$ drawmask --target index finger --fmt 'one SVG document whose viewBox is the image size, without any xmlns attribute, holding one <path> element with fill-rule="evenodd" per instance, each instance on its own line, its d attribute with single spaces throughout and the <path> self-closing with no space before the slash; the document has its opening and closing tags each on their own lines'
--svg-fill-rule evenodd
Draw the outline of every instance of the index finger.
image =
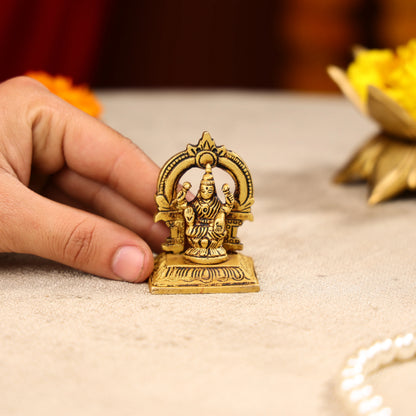
<svg viewBox="0 0 416 416">
<path fill-rule="evenodd" d="M 105 184 L 136 205 L 150 213 L 154 213 L 156 209 L 154 197 L 159 169 L 155 163 L 138 147 L 131 141 L 100 121 L 79 110 L 43 88 L 38 93 L 37 99 L 33 100 L 29 113 L 30 124 L 32 128 L 33 144 L 33 164 L 46 173 L 50 174 L 56 172 L 66 165 L 72 170 L 88 178 Z"/>
</svg>

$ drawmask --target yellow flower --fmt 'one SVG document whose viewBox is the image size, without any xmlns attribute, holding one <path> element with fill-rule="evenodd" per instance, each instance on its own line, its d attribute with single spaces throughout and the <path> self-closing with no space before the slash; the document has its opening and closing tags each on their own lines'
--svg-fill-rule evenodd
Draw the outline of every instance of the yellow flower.
<svg viewBox="0 0 416 416">
<path fill-rule="evenodd" d="M 392 51 L 388 50 L 362 50 L 359 51 L 355 60 L 349 66 L 347 70 L 347 74 L 353 86 L 363 101 L 367 101 L 368 89 L 368 85 L 372 85 L 384 90 L 385 88 L 386 79 L 393 68 L 395 63 L 395 57 Z"/>
<path fill-rule="evenodd" d="M 26 75 L 37 80 L 47 87 L 50 91 L 81 110 L 94 117 L 99 117 L 102 111 L 101 104 L 91 91 L 86 85 L 79 85 L 75 86 L 70 78 L 60 75 L 54 76 L 42 71 L 31 71 L 26 73 Z"/>
<path fill-rule="evenodd" d="M 357 55 L 355 60 L 351 63 L 347 70 L 347 75 L 353 87 L 365 103 L 367 101 L 369 85 L 376 87 L 382 91 L 396 102 L 403 108 L 416 120 L 416 39 L 412 39 L 405 45 L 400 46 L 394 51 L 386 49 L 380 50 L 360 50 Z"/>
</svg>

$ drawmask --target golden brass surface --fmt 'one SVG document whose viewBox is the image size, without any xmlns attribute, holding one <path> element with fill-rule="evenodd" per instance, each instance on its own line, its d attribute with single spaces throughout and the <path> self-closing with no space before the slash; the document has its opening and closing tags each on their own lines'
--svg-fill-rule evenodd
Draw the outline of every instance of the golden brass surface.
<svg viewBox="0 0 416 416">
<path fill-rule="evenodd" d="M 149 286 L 151 293 L 158 294 L 182 294 L 256 292 L 260 289 L 254 268 L 252 258 L 239 254 L 229 254 L 227 260 L 219 264 L 214 264 L 204 265 L 187 262 L 182 254 L 161 253 L 155 260 L 155 268 L 153 273 L 149 280 Z"/>
<path fill-rule="evenodd" d="M 398 139 L 393 139 L 386 135 L 379 134 L 367 142 L 357 151 L 346 165 L 335 175 L 334 180 L 337 183 L 348 183 L 366 179 L 369 185 L 369 193 L 368 204 L 373 205 L 396 196 L 407 190 L 416 190 L 416 143 L 403 141 Z"/>
<path fill-rule="evenodd" d="M 177 293 L 258 292 L 259 287 L 252 260 L 235 252 L 244 248 L 236 233 L 244 220 L 252 220 L 251 206 L 254 202 L 252 180 L 249 170 L 238 155 L 222 146 L 217 146 L 208 132 L 204 132 L 197 145 L 188 145 L 184 151 L 174 156 L 166 162 L 160 173 L 157 186 L 156 199 L 158 211 L 155 217 L 155 222 L 163 220 L 169 228 L 170 235 L 162 246 L 164 252 L 156 258 L 154 270 L 149 280 L 150 292 L 162 294 Z M 214 176 L 212 170 L 216 167 L 222 169 L 230 175 L 236 188 L 232 194 L 229 184 L 222 184 L 224 203 L 217 195 Z M 200 167 L 202 175 L 196 195 L 190 193 L 191 183 L 185 182 L 180 189 L 179 182 L 188 169 Z"/>
</svg>

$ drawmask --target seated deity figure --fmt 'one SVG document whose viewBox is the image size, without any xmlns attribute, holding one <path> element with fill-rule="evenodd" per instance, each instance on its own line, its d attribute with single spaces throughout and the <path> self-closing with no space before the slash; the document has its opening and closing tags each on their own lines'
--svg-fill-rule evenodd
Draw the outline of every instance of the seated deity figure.
<svg viewBox="0 0 416 416">
<path fill-rule="evenodd" d="M 231 192 L 228 184 L 223 184 L 222 188 L 225 198 L 225 203 L 221 202 L 216 193 L 214 178 L 210 164 L 205 165 L 205 172 L 200 183 L 200 187 L 197 195 L 192 201 L 187 202 L 185 196 L 191 186 L 188 181 L 183 185 L 183 189 L 178 194 L 176 201 L 178 208 L 183 210 L 185 221 L 185 233 L 189 247 L 187 249 L 184 254 L 184 258 L 189 261 L 202 264 L 211 264 L 220 263 L 227 260 L 227 253 L 223 245 L 224 240 L 227 234 L 225 218 L 231 211 L 234 205 L 234 196 Z"/>
</svg>

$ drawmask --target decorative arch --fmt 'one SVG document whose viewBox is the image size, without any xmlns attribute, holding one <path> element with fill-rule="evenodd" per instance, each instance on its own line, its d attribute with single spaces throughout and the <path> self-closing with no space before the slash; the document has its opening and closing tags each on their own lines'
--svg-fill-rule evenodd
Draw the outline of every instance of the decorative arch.
<svg viewBox="0 0 416 416">
<path fill-rule="evenodd" d="M 208 163 L 213 167 L 217 167 L 226 171 L 233 178 L 235 185 L 234 197 L 236 202 L 234 207 L 226 219 L 228 233 L 224 245 L 227 251 L 241 250 L 243 246 L 237 236 L 237 230 L 244 220 L 252 220 L 251 206 L 254 202 L 253 191 L 253 184 L 250 172 L 242 159 L 235 153 L 222 146 L 217 146 L 209 133 L 205 131 L 196 146 L 189 144 L 185 150 L 175 155 L 166 162 L 159 175 L 157 186 L 156 201 L 159 211 L 155 217 L 155 221 L 165 221 L 171 232 L 170 236 L 162 247 L 166 251 L 170 251 L 174 253 L 179 253 L 185 249 L 184 221 L 181 211 L 177 210 L 173 203 L 176 199 L 179 182 L 181 178 L 190 168 L 197 167 L 204 169 Z"/>
</svg>

